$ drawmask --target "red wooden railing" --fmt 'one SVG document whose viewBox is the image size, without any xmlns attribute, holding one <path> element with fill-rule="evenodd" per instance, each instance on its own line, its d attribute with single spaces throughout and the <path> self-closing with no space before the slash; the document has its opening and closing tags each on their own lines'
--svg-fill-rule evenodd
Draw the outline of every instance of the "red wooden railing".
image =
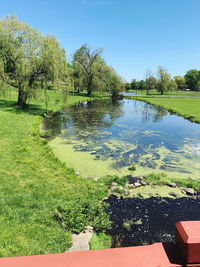
<svg viewBox="0 0 200 267">
<path fill-rule="evenodd" d="M 187 221 L 185 222 L 178 222 L 175 226 L 175 243 L 156 243 L 152 245 L 121 248 L 93 251 L 69 252 L 58 254 L 54 254 L 22 257 L 0 258 L 0 267 L 173 267 L 177 267 L 186 266 L 190 267 L 195 266 L 200 266 L 200 221 Z"/>
</svg>

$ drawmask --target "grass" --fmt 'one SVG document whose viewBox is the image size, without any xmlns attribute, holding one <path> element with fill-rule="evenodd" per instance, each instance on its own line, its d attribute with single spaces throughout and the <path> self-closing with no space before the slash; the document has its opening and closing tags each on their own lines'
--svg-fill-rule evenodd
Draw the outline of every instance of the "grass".
<svg viewBox="0 0 200 267">
<path fill-rule="evenodd" d="M 200 98 L 175 98 L 159 97 L 154 98 L 148 97 L 149 98 L 143 97 L 137 97 L 138 100 L 141 100 L 154 105 L 162 107 L 173 113 L 177 114 L 193 122 L 200 123 Z"/>
<path fill-rule="evenodd" d="M 100 234 L 94 233 L 90 242 L 90 250 L 94 250 L 105 249 L 111 248 L 111 237 L 109 236 L 104 233 L 98 233 Z"/>
<path fill-rule="evenodd" d="M 39 127 L 42 119 L 41 115 L 48 110 L 56 110 L 61 108 L 62 98 L 62 94 L 58 93 L 48 92 L 49 100 L 48 107 L 46 107 L 41 95 L 40 100 L 32 99 L 27 110 L 23 111 L 17 108 L 14 104 L 16 101 L 16 92 L 12 91 L 9 95 L 0 99 L 0 186 L 0 256 L 5 257 L 27 255 L 53 253 L 65 252 L 71 246 L 71 233 L 61 227 L 61 224 L 55 218 L 56 208 L 70 199 L 79 195 L 90 197 L 90 194 L 95 195 L 103 199 L 106 193 L 105 187 L 95 182 L 76 176 L 73 169 L 68 168 L 65 164 L 60 162 L 55 156 L 45 140 L 40 137 Z M 68 100 L 68 104 L 89 99 L 84 96 L 71 96 Z"/>
<path fill-rule="evenodd" d="M 200 92 L 196 91 L 184 91 L 178 90 L 180 91 L 170 91 L 164 92 L 164 95 L 162 96 L 183 96 L 187 97 L 194 96 L 192 97 L 198 96 L 198 97 L 200 96 Z M 146 94 L 146 90 L 130 90 L 127 92 L 133 92 L 137 93 L 136 92 L 141 95 L 151 96 L 161 96 L 161 95 L 157 90 L 153 89 L 154 90 L 149 90 L 149 94 L 148 95 Z"/>
</svg>

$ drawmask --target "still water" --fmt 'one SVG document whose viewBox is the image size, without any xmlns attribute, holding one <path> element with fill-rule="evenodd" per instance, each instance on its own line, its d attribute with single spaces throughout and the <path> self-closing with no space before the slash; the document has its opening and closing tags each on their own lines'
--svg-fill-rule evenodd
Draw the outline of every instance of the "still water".
<svg viewBox="0 0 200 267">
<path fill-rule="evenodd" d="M 172 115 L 165 110 L 138 100 L 129 100 L 127 99 L 113 102 L 111 99 L 97 100 L 80 103 L 55 113 L 49 116 L 44 120 L 45 129 L 52 129 L 54 138 L 51 140 L 50 144 L 56 154 L 61 160 L 66 161 L 67 165 L 81 172 L 82 176 L 100 176 L 108 174 L 115 174 L 119 176 L 131 173 L 127 168 L 135 164 L 136 170 L 133 175 L 138 175 L 156 172 L 165 172 L 172 177 L 189 177 L 200 178 L 200 125 L 193 123 L 178 116 Z"/>
</svg>

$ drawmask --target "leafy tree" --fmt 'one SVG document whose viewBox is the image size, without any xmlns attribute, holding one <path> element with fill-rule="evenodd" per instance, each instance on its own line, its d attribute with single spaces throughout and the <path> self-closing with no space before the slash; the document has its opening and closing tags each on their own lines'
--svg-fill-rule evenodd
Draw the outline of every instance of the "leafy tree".
<svg viewBox="0 0 200 267">
<path fill-rule="evenodd" d="M 199 93 L 200 91 L 200 79 L 197 83 L 196 89 Z"/>
<path fill-rule="evenodd" d="M 138 87 L 138 81 L 137 83 L 136 79 L 133 79 L 131 82 L 131 88 L 133 89 L 137 89 Z"/>
<path fill-rule="evenodd" d="M 73 58 L 73 63 L 79 64 L 80 69 L 81 68 L 84 75 L 84 79 L 86 84 L 87 92 L 89 96 L 91 95 L 94 87 L 94 83 L 95 79 L 99 77 L 101 72 L 104 71 L 103 68 L 104 64 L 103 60 L 100 56 L 103 50 L 104 49 L 97 49 L 93 51 L 85 44 L 80 49 L 76 50 L 76 51 Z"/>
<path fill-rule="evenodd" d="M 169 90 L 174 91 L 178 89 L 178 86 L 175 80 L 171 80 L 169 83 L 169 88 L 168 86 Z"/>
<path fill-rule="evenodd" d="M 131 90 L 131 84 L 130 83 L 126 83 L 125 86 L 126 91 L 127 90 Z"/>
<path fill-rule="evenodd" d="M 64 50 L 61 49 L 59 44 L 54 35 L 43 36 L 38 30 L 34 29 L 27 24 L 19 21 L 15 16 L 7 16 L 6 18 L 0 21 L 0 79 L 5 83 L 17 88 L 18 90 L 18 105 L 24 108 L 27 100 L 38 82 L 43 83 L 43 82 L 51 84 L 51 86 L 55 88 L 59 81 L 65 78 L 67 71 L 67 64 Z"/>
<path fill-rule="evenodd" d="M 185 75 L 185 80 L 188 88 L 193 91 L 197 90 L 197 84 L 200 79 L 200 71 L 199 71 L 195 69 L 192 69 L 188 71 L 187 72 Z"/>
<path fill-rule="evenodd" d="M 158 78 L 157 85 L 157 89 L 161 94 L 161 95 L 165 92 L 169 90 L 170 87 L 171 77 L 170 75 L 164 67 L 160 66 L 158 66 L 158 70 L 157 72 Z"/>
<path fill-rule="evenodd" d="M 138 82 L 137 89 L 138 89 L 142 90 L 146 88 L 146 84 L 144 80 L 142 80 Z"/>
<path fill-rule="evenodd" d="M 179 75 L 175 76 L 174 75 L 174 79 L 178 87 L 178 89 L 184 89 L 185 87 L 185 78 Z"/>
<path fill-rule="evenodd" d="M 151 72 L 152 71 L 147 70 L 145 74 L 145 82 L 146 92 L 147 96 L 149 94 L 149 90 L 154 89 L 156 85 L 156 79 Z"/>
</svg>

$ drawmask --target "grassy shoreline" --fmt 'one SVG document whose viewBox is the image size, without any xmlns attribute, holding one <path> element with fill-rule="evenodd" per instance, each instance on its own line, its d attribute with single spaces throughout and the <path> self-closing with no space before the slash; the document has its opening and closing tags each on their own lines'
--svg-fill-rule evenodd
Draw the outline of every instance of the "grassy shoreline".
<svg viewBox="0 0 200 267">
<path fill-rule="evenodd" d="M 106 194 L 106 187 L 96 182 L 75 175 L 74 170 L 67 167 L 67 165 L 56 158 L 49 146 L 47 141 L 40 137 L 40 132 L 39 128 L 42 120 L 42 115 L 49 110 L 57 110 L 61 108 L 62 98 L 62 94 L 57 95 L 49 101 L 47 110 L 42 99 L 38 100 L 32 99 L 27 110 L 23 111 L 17 108 L 16 104 L 16 92 L 7 98 L 0 101 L 0 189 L 0 257 L 22 256 L 37 254 L 58 253 L 66 251 L 71 245 L 71 232 L 63 228 L 59 221 L 55 219 L 56 209 L 61 205 L 81 194 L 81 198 L 90 198 L 90 196 L 100 200 L 105 198 Z M 68 100 L 68 105 L 81 101 L 92 99 L 84 96 L 71 96 Z"/>
<path fill-rule="evenodd" d="M 150 104 L 161 107 L 168 110 L 170 113 L 179 115 L 180 116 L 191 121 L 191 122 L 200 123 L 200 98 L 174 98 L 168 97 L 170 98 L 164 97 L 166 98 L 160 97 L 155 97 L 157 98 L 151 97 L 145 97 L 138 96 L 134 97 L 130 97 L 128 98 L 133 98 L 139 100 L 144 101 Z"/>
</svg>

